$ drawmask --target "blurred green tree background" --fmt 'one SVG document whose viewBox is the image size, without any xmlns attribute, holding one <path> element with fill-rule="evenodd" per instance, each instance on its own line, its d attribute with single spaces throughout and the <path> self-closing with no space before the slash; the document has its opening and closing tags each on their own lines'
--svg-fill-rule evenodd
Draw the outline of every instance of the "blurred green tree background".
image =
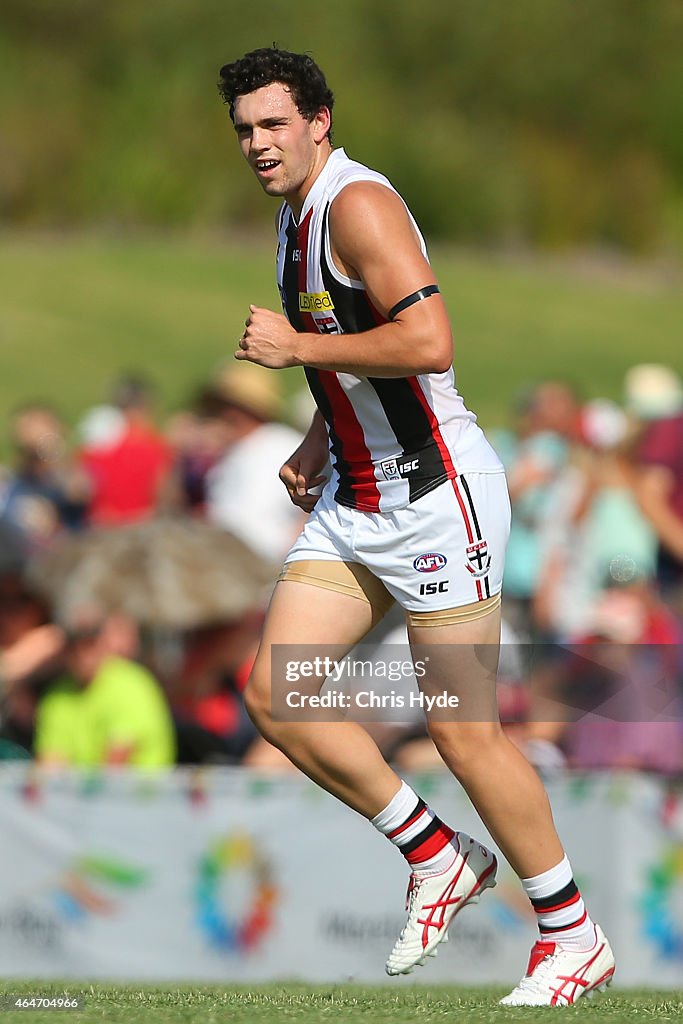
<svg viewBox="0 0 683 1024">
<path fill-rule="evenodd" d="M 269 44 L 311 52 L 336 91 L 335 140 L 353 156 L 386 172 L 408 201 L 430 241 L 430 254 L 454 322 L 458 387 L 486 425 L 506 422 L 514 395 L 543 376 L 571 375 L 587 396 L 620 397 L 625 370 L 643 359 L 679 364 L 683 301 L 683 0 L 336 0 L 264 0 L 252 5 L 232 0 L 0 0 L 0 272 L 0 418 L 22 401 L 50 395 L 73 424 L 87 407 L 106 398 L 112 379 L 124 367 L 146 372 L 157 382 L 162 409 L 182 407 L 195 386 L 234 351 L 250 301 L 278 308 L 272 264 L 274 202 L 264 196 L 243 163 L 216 87 L 219 67 L 249 49 Z M 293 370 L 282 379 L 292 392 L 304 382 Z"/>
<path fill-rule="evenodd" d="M 425 232 L 432 237 L 490 245 L 527 245 L 546 248 L 604 245 L 639 254 L 683 249 L 683 3 L 679 0 L 424 0 L 341 0 L 337 2 L 264 0 L 252 5 L 234 0 L 166 0 L 159 4 L 134 0 L 3 0 L 0 10 L 0 218 L 14 227 L 131 226 L 247 228 L 270 222 L 273 210 L 240 167 L 227 115 L 215 89 L 218 67 L 247 49 L 272 43 L 313 54 L 338 92 L 334 139 L 352 155 L 382 169 L 406 195 Z"/>
</svg>

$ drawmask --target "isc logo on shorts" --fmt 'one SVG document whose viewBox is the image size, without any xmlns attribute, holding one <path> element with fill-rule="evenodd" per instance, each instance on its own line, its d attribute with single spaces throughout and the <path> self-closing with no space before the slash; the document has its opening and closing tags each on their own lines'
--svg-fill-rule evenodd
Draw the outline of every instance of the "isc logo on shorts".
<svg viewBox="0 0 683 1024">
<path fill-rule="evenodd" d="M 311 313 L 316 312 L 332 310 L 335 308 L 331 297 L 329 291 L 325 291 L 320 293 L 313 293 L 299 292 L 299 310 L 302 312 L 307 312 Z"/>
<path fill-rule="evenodd" d="M 413 568 L 420 572 L 429 573 L 437 571 L 445 567 L 447 563 L 447 557 L 440 553 L 432 552 L 419 555 L 413 562 Z"/>
<path fill-rule="evenodd" d="M 420 584 L 419 591 L 420 596 L 433 595 L 448 592 L 450 580 L 441 580 Z"/>
</svg>

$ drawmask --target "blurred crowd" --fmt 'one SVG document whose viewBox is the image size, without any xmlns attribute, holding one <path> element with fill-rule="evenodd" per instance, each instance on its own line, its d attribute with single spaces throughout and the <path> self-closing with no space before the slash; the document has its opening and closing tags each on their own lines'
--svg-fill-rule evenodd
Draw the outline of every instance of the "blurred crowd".
<svg viewBox="0 0 683 1024">
<path fill-rule="evenodd" d="M 258 641 L 265 605 L 281 560 L 304 523 L 278 479 L 278 469 L 298 444 L 313 411 L 303 395 L 285 402 L 278 375 L 241 362 L 208 378 L 185 408 L 159 425 L 151 383 L 135 373 L 120 377 L 103 403 L 86 411 L 72 432 L 52 404 L 35 400 L 15 410 L 9 426 L 9 455 L 0 471 L 0 759 L 35 758 L 44 764 L 68 766 L 239 763 L 275 770 L 287 768 L 280 754 L 257 736 L 240 699 Z M 645 363 L 627 372 L 621 404 L 604 399 L 587 401 L 564 379 L 535 382 L 515 398 L 509 428 L 488 433 L 507 469 L 513 515 L 504 586 L 499 695 L 504 726 L 540 770 L 613 768 L 683 775 L 683 644 L 683 384 L 673 368 Z M 439 762 L 421 721 L 369 725 L 388 758 L 404 770 L 427 770 Z M 399 615 L 391 613 L 371 638 L 379 658 L 383 644 L 407 641 Z"/>
</svg>

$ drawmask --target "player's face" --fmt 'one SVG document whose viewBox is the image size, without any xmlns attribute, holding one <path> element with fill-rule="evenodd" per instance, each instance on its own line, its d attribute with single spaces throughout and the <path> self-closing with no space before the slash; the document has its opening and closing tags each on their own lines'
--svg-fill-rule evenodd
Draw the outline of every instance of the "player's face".
<svg viewBox="0 0 683 1024">
<path fill-rule="evenodd" d="M 302 202 L 326 157 L 329 146 L 319 144 L 324 141 L 329 127 L 329 113 L 325 107 L 310 123 L 303 117 L 296 106 L 287 87 L 280 83 L 274 83 L 237 98 L 234 110 L 235 129 L 242 152 L 267 194 Z"/>
</svg>

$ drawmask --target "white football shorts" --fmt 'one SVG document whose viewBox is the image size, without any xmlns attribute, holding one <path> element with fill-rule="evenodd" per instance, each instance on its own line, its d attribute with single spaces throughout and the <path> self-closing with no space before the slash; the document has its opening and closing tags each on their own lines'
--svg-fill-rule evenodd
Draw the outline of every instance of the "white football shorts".
<svg viewBox="0 0 683 1024">
<path fill-rule="evenodd" d="M 333 501 L 332 487 L 326 487 L 299 537 L 285 559 L 285 569 L 297 562 L 330 561 L 364 565 L 384 586 L 394 600 L 407 611 L 427 613 L 466 606 L 490 600 L 501 591 L 506 547 L 510 529 L 511 510 L 505 475 L 502 471 L 490 472 L 468 472 L 442 484 L 407 507 L 388 513 L 369 513 L 350 509 Z"/>
</svg>

